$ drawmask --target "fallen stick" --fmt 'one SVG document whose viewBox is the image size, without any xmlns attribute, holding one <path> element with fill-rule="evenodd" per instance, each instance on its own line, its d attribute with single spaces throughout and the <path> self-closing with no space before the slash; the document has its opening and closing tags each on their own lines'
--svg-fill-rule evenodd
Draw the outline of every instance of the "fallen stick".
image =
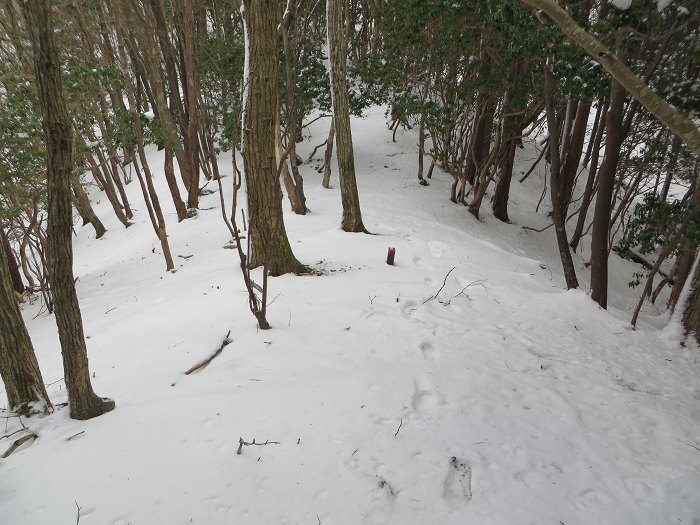
<svg viewBox="0 0 700 525">
<path fill-rule="evenodd" d="M 13 443 L 4 454 L 0 456 L 3 460 L 8 457 L 18 448 L 29 440 L 38 438 L 37 434 L 31 433 L 18 439 L 13 442 Z"/>
<path fill-rule="evenodd" d="M 279 442 L 267 440 L 261 443 L 256 443 L 255 437 L 252 442 L 247 442 L 240 438 L 239 439 L 239 446 L 237 452 L 238 455 L 241 455 L 243 446 L 262 446 L 272 444 L 282 444 Z"/>
<path fill-rule="evenodd" d="M 229 338 L 230 334 L 230 329 L 222 342 L 220 346 L 211 356 L 204 360 L 199 362 L 186 371 L 184 375 L 189 375 L 196 371 L 206 367 L 218 356 L 219 356 L 225 347 L 233 341 Z"/>
</svg>

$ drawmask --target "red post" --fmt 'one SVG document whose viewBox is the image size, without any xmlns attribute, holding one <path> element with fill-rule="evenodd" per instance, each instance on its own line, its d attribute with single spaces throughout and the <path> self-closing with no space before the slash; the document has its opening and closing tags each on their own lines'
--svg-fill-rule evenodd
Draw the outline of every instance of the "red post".
<svg viewBox="0 0 700 525">
<path fill-rule="evenodd" d="M 388 265 L 394 265 L 395 251 L 397 250 L 393 247 L 389 247 L 387 257 L 387 261 L 386 261 Z"/>
</svg>

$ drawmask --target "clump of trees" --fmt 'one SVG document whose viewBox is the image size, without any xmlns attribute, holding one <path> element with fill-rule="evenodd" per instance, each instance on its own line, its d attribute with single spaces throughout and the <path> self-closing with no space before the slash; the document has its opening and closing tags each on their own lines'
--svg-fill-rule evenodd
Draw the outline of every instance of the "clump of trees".
<svg viewBox="0 0 700 525">
<path fill-rule="evenodd" d="M 283 188 L 293 213 L 308 213 L 296 145 L 311 113 L 331 114 L 330 132 L 325 145 L 323 186 L 330 187 L 332 151 L 336 147 L 343 231 L 365 233 L 357 187 L 349 116 L 372 104 L 385 103 L 393 135 L 402 127 L 417 129 L 416 172 L 421 185 L 428 185 L 437 168 L 453 178 L 448 200 L 467 208 L 473 221 L 488 213 L 508 223 L 517 150 L 528 137 L 537 137 L 540 155 L 517 184 L 534 184 L 528 177 L 537 166 L 547 166 L 550 211 L 568 289 L 580 286 L 571 256 L 590 240 L 591 297 L 605 309 L 608 302 L 608 259 L 612 251 L 645 261 L 644 291 L 632 323 L 645 300 L 655 301 L 664 286 L 671 286 L 667 308 L 678 308 L 685 289 L 690 289 L 682 320 L 688 332 L 700 333 L 700 295 L 697 282 L 700 133 L 692 121 L 700 112 L 700 45 L 698 16 L 684 0 L 663 6 L 652 0 L 636 1 L 625 11 L 604 0 L 465 0 L 457 3 L 440 0 L 181 0 L 83 0 L 51 6 L 47 0 L 5 0 L 0 3 L 0 148 L 0 320 L 5 328 L 0 335 L 0 369 L 12 409 L 24 414 L 51 409 L 16 301 L 17 293 L 38 292 L 58 323 L 73 418 L 93 417 L 113 408 L 113 402 L 95 396 L 89 383 L 87 355 L 71 271 L 72 208 L 99 239 L 107 230 L 94 210 L 86 186 L 95 185 L 124 229 L 135 216 L 125 186 L 137 181 L 168 272 L 174 268 L 161 199 L 172 200 L 179 222 L 196 216 L 202 185 L 221 178 L 218 154 L 232 149 L 242 152 L 248 216 L 246 247 L 234 214 L 224 217 L 237 246 L 253 314 L 261 328 L 269 327 L 265 315 L 267 276 L 310 271 L 293 253 L 283 222 Z M 163 150 L 163 166 L 151 165 L 145 153 L 150 146 Z M 152 181 L 157 172 L 166 178 L 169 194 L 159 195 Z M 250 269 L 263 266 L 263 288 L 252 281 Z M 673 268 L 654 283 L 664 262 L 672 261 Z"/>
</svg>

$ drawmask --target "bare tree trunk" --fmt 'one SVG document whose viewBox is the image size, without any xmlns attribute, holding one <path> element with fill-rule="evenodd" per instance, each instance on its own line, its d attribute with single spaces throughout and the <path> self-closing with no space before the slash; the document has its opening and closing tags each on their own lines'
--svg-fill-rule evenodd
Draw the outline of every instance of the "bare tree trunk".
<svg viewBox="0 0 700 525">
<path fill-rule="evenodd" d="M 572 258 L 569 248 L 566 230 L 564 207 L 562 203 L 563 198 L 561 189 L 560 174 L 559 125 L 557 121 L 553 100 L 553 58 L 551 54 L 545 67 L 545 101 L 549 138 L 549 150 L 551 159 L 550 180 L 550 192 L 552 207 L 552 212 L 560 258 L 562 263 L 567 289 L 578 288 L 578 283 Z"/>
<path fill-rule="evenodd" d="M 28 28 L 31 36 L 38 93 L 42 111 L 47 153 L 48 233 L 48 262 L 49 276 L 54 300 L 56 321 L 62 350 L 65 380 L 68 393 L 71 417 L 75 419 L 90 419 L 115 408 L 114 401 L 98 397 L 94 392 L 90 380 L 87 353 L 81 317 L 72 269 L 73 259 L 71 233 L 72 225 L 70 180 L 72 169 L 72 132 L 63 92 L 60 63 L 55 43 L 50 0 L 26 0 L 23 5 Z"/>
<path fill-rule="evenodd" d="M 4 251 L 11 280 L 14 291 L 21 294 L 25 289 L 20 272 L 18 263 L 13 253 L 7 236 L 1 225 L 0 228 L 0 242 L 3 246 Z M 2 264 L 2 258 L 0 258 L 0 264 Z"/>
<path fill-rule="evenodd" d="M 607 308 L 608 271 L 609 233 L 613 190 L 615 185 L 616 171 L 620 153 L 620 147 L 624 138 L 622 134 L 622 123 L 625 94 L 624 87 L 616 81 L 612 82 L 610 104 L 606 119 L 606 140 L 605 155 L 598 176 L 599 181 L 594 213 L 591 246 L 591 298 L 603 308 Z"/>
<path fill-rule="evenodd" d="M 27 416 L 33 413 L 48 413 L 52 411 L 52 406 L 45 388 L 32 343 L 23 320 L 16 300 L 10 273 L 5 262 L 12 255 L 6 252 L 5 242 L 0 242 L 0 324 L 2 328 L 0 332 L 0 376 L 4 384 L 10 410 L 16 413 Z"/>
<path fill-rule="evenodd" d="M 71 185 L 74 197 L 74 203 L 84 221 L 84 226 L 86 222 L 91 224 L 95 230 L 97 240 L 105 234 L 106 229 L 95 213 L 92 207 L 89 199 L 79 180 L 77 172 L 74 172 L 71 177 Z"/>
<path fill-rule="evenodd" d="M 334 119 L 331 119 L 331 121 L 324 158 L 323 173 L 323 178 L 322 185 L 325 189 L 330 187 L 331 165 L 335 133 L 335 126 Z"/>
<path fill-rule="evenodd" d="M 248 75 L 243 128 L 243 154 L 248 202 L 251 242 L 250 266 L 255 267 L 268 264 L 271 275 L 281 275 L 287 273 L 304 273 L 308 269 L 297 260 L 292 251 L 284 226 L 278 168 L 275 159 L 275 113 L 277 101 L 278 52 L 277 43 L 277 0 L 243 0 L 243 15 L 248 42 L 246 57 Z"/>
<path fill-rule="evenodd" d="M 576 251 L 581 238 L 582 238 L 589 208 L 595 192 L 594 189 L 597 177 L 600 148 L 605 127 L 604 124 L 607 118 L 607 104 L 605 104 L 601 113 L 597 116 L 599 121 L 595 136 L 592 142 L 593 146 L 590 148 L 592 152 L 591 157 L 588 177 L 581 201 L 581 205 L 578 214 L 577 222 L 570 244 L 571 248 Z"/>
<path fill-rule="evenodd" d="M 700 344 L 700 264 L 696 260 L 695 269 L 690 286 L 690 293 L 686 301 L 682 319 L 683 326 L 686 334 L 694 334 L 696 341 Z"/>
<path fill-rule="evenodd" d="M 337 157 L 343 214 L 341 228 L 347 232 L 367 232 L 362 220 L 359 197 L 356 180 L 353 145 L 349 111 L 347 78 L 347 54 L 348 50 L 347 23 L 348 0 L 327 0 L 327 31 L 330 54 L 330 69 L 331 89 L 337 146 Z"/>
</svg>

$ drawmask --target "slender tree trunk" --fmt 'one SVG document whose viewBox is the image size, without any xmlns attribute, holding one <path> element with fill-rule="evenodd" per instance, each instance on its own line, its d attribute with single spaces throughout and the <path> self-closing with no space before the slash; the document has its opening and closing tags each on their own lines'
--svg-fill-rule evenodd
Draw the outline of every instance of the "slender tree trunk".
<svg viewBox="0 0 700 525">
<path fill-rule="evenodd" d="M 605 127 L 604 123 L 607 118 L 607 103 L 598 117 L 599 122 L 593 142 L 589 172 L 581 201 L 581 205 L 578 214 L 577 222 L 570 244 L 572 250 L 576 251 L 581 238 L 582 238 L 589 208 L 595 192 L 595 183 L 597 179 L 598 167 L 600 148 Z"/>
<path fill-rule="evenodd" d="M 331 163 L 332 159 L 333 149 L 335 134 L 335 126 L 334 119 L 331 119 L 330 127 L 327 142 L 326 148 L 324 156 L 323 173 L 323 178 L 322 185 L 325 189 L 330 187 L 331 168 Z"/>
<path fill-rule="evenodd" d="M 560 170 L 559 127 L 553 102 L 553 59 L 551 53 L 548 62 L 545 66 L 545 100 L 549 138 L 549 149 L 551 161 L 550 172 L 550 192 L 552 207 L 552 212 L 560 258 L 562 263 L 567 289 L 578 288 L 578 283 L 572 258 L 567 238 L 564 209 L 562 205 L 562 194 L 560 180 Z"/>
<path fill-rule="evenodd" d="M 48 413 L 53 409 L 45 388 L 32 343 L 21 315 L 15 296 L 8 266 L 4 264 L 11 254 L 7 253 L 4 242 L 0 242 L 0 327 L 0 376 L 5 386 L 9 408 L 14 412 L 27 416 L 33 413 Z"/>
<path fill-rule="evenodd" d="M 348 0 L 327 0 L 327 32 L 330 55 L 330 68 L 331 90 L 337 146 L 337 157 L 343 214 L 341 228 L 347 232 L 367 232 L 362 220 L 359 197 L 356 180 L 354 156 L 348 99 L 347 72 L 347 54 L 348 50 L 347 23 Z"/>
<path fill-rule="evenodd" d="M 281 275 L 287 273 L 304 273 L 308 269 L 297 260 L 292 251 L 284 226 L 278 170 L 275 155 L 275 113 L 277 101 L 278 58 L 277 35 L 277 0 L 243 0 L 243 15 L 248 44 L 246 51 L 246 69 L 248 73 L 243 130 L 243 154 L 248 201 L 251 243 L 250 266 L 255 267 L 268 264 L 270 275 Z"/>
<path fill-rule="evenodd" d="M 97 397 L 91 386 L 86 346 L 72 267 L 73 261 L 71 232 L 72 224 L 70 179 L 72 170 L 72 132 L 63 92 L 60 64 L 54 38 L 50 0 L 26 0 L 23 5 L 32 42 L 37 88 L 43 116 L 43 125 L 46 137 L 47 160 L 48 216 L 48 270 L 54 302 L 56 319 L 63 356 L 65 381 L 68 392 L 71 417 L 75 419 L 90 419 L 115 408 L 114 401 Z"/>
<path fill-rule="evenodd" d="M 181 197 L 179 187 L 174 172 L 174 165 L 173 160 L 174 156 L 172 148 L 165 146 L 164 151 L 164 173 L 176 211 L 179 223 L 187 217 L 187 208 Z"/>
<path fill-rule="evenodd" d="M 20 272 L 18 263 L 13 253 L 7 236 L 1 225 L 0 227 L 0 243 L 2 243 L 13 288 L 17 293 L 23 293 L 25 289 Z M 0 257 L 0 264 L 2 264 L 2 260 Z"/>
<path fill-rule="evenodd" d="M 696 259 L 695 268 L 690 285 L 690 292 L 685 304 L 682 320 L 683 326 L 686 334 L 694 334 L 696 340 L 700 345 L 700 264 Z"/>
<path fill-rule="evenodd" d="M 100 238 L 105 234 L 106 229 L 95 213 L 88 197 L 80 182 L 77 172 L 74 172 L 71 177 L 71 185 L 74 197 L 74 203 L 84 221 L 84 226 L 87 222 L 91 224 L 95 230 L 96 238 Z"/>
<path fill-rule="evenodd" d="M 613 81 L 611 91 L 610 104 L 606 119 L 606 138 L 605 155 L 598 174 L 599 181 L 594 213 L 591 246 L 591 298 L 603 308 L 607 308 L 608 274 L 609 235 L 613 189 L 614 191 L 616 170 L 620 154 L 620 148 L 623 140 L 622 129 L 623 108 L 625 99 L 625 89 L 617 81 Z"/>
<path fill-rule="evenodd" d="M 591 104 L 588 100 L 579 103 L 573 125 L 561 171 L 561 189 L 562 193 L 560 201 L 563 208 L 564 215 L 566 215 L 571 201 L 575 182 L 583 150 Z"/>
</svg>

